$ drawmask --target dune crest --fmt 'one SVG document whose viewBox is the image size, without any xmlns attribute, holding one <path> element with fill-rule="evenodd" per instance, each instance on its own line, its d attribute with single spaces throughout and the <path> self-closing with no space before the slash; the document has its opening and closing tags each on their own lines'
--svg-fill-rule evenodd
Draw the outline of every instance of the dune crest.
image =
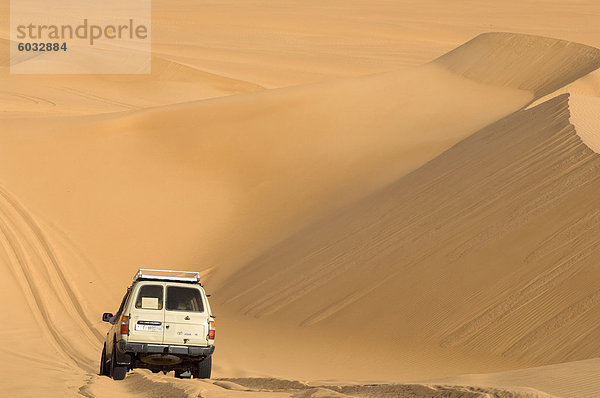
<svg viewBox="0 0 600 398">
<path fill-rule="evenodd" d="M 585 144 L 596 153 L 600 153 L 600 98 L 596 97 L 592 97 L 570 94 L 569 99 L 570 122 L 573 124 L 578 135 Z"/>
<path fill-rule="evenodd" d="M 482 34 L 432 62 L 441 65 L 458 74 L 482 83 L 533 91 L 538 98 L 550 93 L 562 87 L 600 67 L 600 49 L 572 42 L 545 37 L 512 33 L 493 32 Z"/>
</svg>

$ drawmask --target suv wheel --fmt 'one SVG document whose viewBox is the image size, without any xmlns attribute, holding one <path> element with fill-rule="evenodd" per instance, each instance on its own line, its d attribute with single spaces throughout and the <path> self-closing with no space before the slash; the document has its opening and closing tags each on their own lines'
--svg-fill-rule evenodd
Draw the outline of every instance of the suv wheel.
<svg viewBox="0 0 600 398">
<path fill-rule="evenodd" d="M 116 360 L 116 352 L 115 354 L 116 347 L 113 348 L 113 353 L 111 362 L 110 367 L 110 376 L 115 380 L 122 380 L 125 378 L 127 371 L 127 366 L 121 366 L 117 365 Z"/>
<path fill-rule="evenodd" d="M 109 376 L 109 368 L 107 367 L 106 360 L 106 346 L 104 346 L 102 351 L 100 363 L 100 375 L 105 376 Z"/>
<path fill-rule="evenodd" d="M 198 363 L 196 367 L 192 373 L 194 377 L 194 378 L 205 379 L 209 379 L 211 375 L 212 365 L 212 356 L 209 356 L 203 360 Z"/>
</svg>

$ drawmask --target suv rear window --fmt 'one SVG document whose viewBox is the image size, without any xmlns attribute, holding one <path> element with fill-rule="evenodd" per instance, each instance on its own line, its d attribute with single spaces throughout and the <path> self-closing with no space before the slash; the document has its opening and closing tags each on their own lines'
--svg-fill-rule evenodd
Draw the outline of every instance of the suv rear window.
<svg viewBox="0 0 600 398">
<path fill-rule="evenodd" d="M 154 309 L 161 310 L 163 307 L 163 286 L 159 285 L 145 285 L 141 287 L 137 298 L 135 307 L 145 309 Z"/>
<path fill-rule="evenodd" d="M 203 304 L 199 290 L 195 288 L 168 286 L 167 289 L 167 302 L 166 306 L 167 310 L 174 310 L 196 312 L 204 312 Z"/>
</svg>

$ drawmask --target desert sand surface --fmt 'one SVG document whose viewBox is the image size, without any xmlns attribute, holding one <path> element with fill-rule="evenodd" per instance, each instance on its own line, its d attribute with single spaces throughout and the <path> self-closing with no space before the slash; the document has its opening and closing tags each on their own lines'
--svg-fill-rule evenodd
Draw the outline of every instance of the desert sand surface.
<svg viewBox="0 0 600 398">
<path fill-rule="evenodd" d="M 0 395 L 19 397 L 300 397 L 600 397 L 600 210 L 597 199 L 600 188 L 600 3 L 589 1 L 455 1 L 226 1 L 154 0 L 151 75 L 10 75 L 9 26 L 0 25 L 0 309 L 4 322 L 0 330 Z M 200 270 L 218 321 L 213 380 L 179 380 L 171 376 L 134 369 L 122 383 L 97 375 L 106 324 L 99 321 L 103 312 L 115 311 L 135 271 L 140 267 Z M 8 22 L 9 3 L 0 2 L 0 15 Z"/>
</svg>

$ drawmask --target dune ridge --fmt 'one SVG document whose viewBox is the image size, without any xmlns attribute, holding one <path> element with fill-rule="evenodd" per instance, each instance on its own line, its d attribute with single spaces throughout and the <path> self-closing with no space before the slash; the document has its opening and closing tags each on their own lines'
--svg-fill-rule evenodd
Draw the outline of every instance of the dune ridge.
<svg viewBox="0 0 600 398">
<path fill-rule="evenodd" d="M 600 153 L 600 116 L 600 98 L 578 95 L 569 95 L 570 121 L 574 126 L 581 140 L 596 153 Z"/>
<path fill-rule="evenodd" d="M 483 33 L 468 42 L 441 56 L 433 62 L 444 66 L 456 73 L 481 83 L 519 88 L 524 90 L 533 91 L 538 98 L 551 93 L 600 67 L 600 50 L 594 47 L 557 39 L 537 36 L 502 32 Z"/>
</svg>

